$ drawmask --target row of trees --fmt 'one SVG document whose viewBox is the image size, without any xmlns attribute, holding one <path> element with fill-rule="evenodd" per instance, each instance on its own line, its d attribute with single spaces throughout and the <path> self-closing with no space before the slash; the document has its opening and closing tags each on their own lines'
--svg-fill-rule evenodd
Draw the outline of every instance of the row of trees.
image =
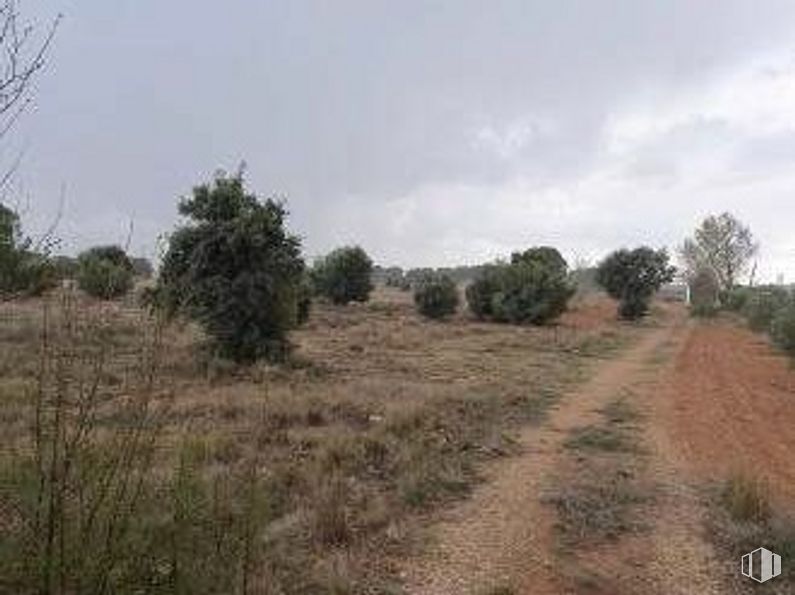
<svg viewBox="0 0 795 595">
<path fill-rule="evenodd" d="M 374 266 L 369 256 L 358 246 L 338 248 L 308 268 L 302 257 L 300 239 L 286 231 L 284 204 L 270 199 L 263 201 L 245 190 L 242 175 L 220 175 L 209 183 L 195 187 L 192 196 L 180 201 L 178 208 L 185 222 L 173 232 L 156 286 L 146 294 L 146 302 L 172 316 L 183 313 L 201 323 L 222 355 L 241 361 L 284 358 L 288 346 L 287 333 L 307 319 L 312 296 L 323 296 L 335 304 L 367 301 L 373 288 Z M 466 270 L 477 273 L 464 294 L 470 311 L 479 319 L 518 324 L 546 324 L 564 312 L 577 284 L 565 260 L 555 248 L 542 246 L 514 253 L 509 260 Z M 129 258 L 119 246 L 96 247 L 82 253 L 75 261 L 49 259 L 22 234 L 16 213 L 0 206 L 0 290 L 3 294 L 38 293 L 52 286 L 68 270 L 85 292 L 107 300 L 128 293 L 136 273 L 152 273 L 148 262 Z M 707 218 L 681 249 L 685 275 L 692 289 L 694 313 L 723 305 L 737 309 L 737 278 L 747 271 L 757 246 L 749 229 L 727 213 Z M 656 291 L 675 277 L 666 251 L 642 247 L 614 251 L 595 269 L 595 282 L 618 302 L 618 315 L 631 320 L 644 316 Z M 417 269 L 411 281 L 417 310 L 426 317 L 440 319 L 455 313 L 461 301 L 455 278 L 445 272 Z M 777 292 L 772 298 L 761 292 L 746 303 L 755 310 L 754 321 L 773 309 L 766 305 L 783 302 Z M 783 316 L 774 326 L 772 314 L 767 321 L 752 323 L 783 337 L 788 322 Z"/>
<path fill-rule="evenodd" d="M 171 315 L 184 314 L 202 323 L 220 354 L 242 362 L 260 358 L 283 359 L 288 350 L 288 333 L 307 319 L 312 296 L 322 296 L 335 304 L 367 301 L 373 288 L 373 260 L 358 246 L 338 248 L 308 268 L 302 257 L 299 238 L 286 232 L 284 205 L 270 199 L 262 201 L 245 189 L 241 173 L 231 176 L 220 174 L 210 183 L 195 187 L 192 196 L 179 202 L 179 211 L 186 221 L 173 233 L 150 303 Z M 484 266 L 465 292 L 469 308 L 478 318 L 511 323 L 547 324 L 565 311 L 574 289 L 566 262 L 554 247 L 538 247 L 513 254 L 510 261 Z M 621 301 L 620 315 L 634 319 L 646 313 L 653 292 L 673 276 L 666 252 L 642 248 L 633 252 L 621 251 L 608 258 L 600 269 L 599 279 L 609 293 Z M 423 316 L 440 319 L 455 313 L 460 301 L 457 283 L 448 274 L 428 271 L 413 281 L 415 305 Z"/>
<path fill-rule="evenodd" d="M 373 261 L 357 246 L 338 248 L 308 268 L 302 256 L 300 239 L 286 230 L 284 204 L 270 199 L 263 201 L 245 189 L 242 175 L 219 174 L 209 183 L 195 187 L 191 196 L 180 201 L 177 209 L 185 221 L 172 233 L 156 284 L 143 295 L 145 303 L 171 317 L 182 314 L 202 324 L 218 354 L 244 363 L 261 358 L 280 361 L 289 351 L 288 333 L 307 320 L 312 296 L 322 296 L 335 304 L 367 301 L 373 288 Z M 510 261 L 483 266 L 465 292 L 469 309 L 479 319 L 518 324 L 546 324 L 562 314 L 576 289 L 566 261 L 555 248 L 543 246 L 512 254 Z M 608 257 L 598 269 L 597 280 L 619 303 L 619 315 L 630 320 L 646 314 L 652 294 L 673 276 L 666 252 L 643 248 L 631 251 L 621 250 Z M 120 247 L 95 247 L 81 254 L 75 264 L 78 286 L 93 296 L 110 299 L 127 293 L 137 268 Z M 441 271 L 424 271 L 411 281 L 417 310 L 425 317 L 441 319 L 453 314 L 461 303 L 456 280 Z M 27 254 L 27 242 L 14 242 L 13 253 Z M 3 235 L 13 239 L 19 235 L 17 219 L 12 232 Z"/>
<path fill-rule="evenodd" d="M 75 280 L 81 289 L 92 296 L 104 299 L 112 299 L 126 294 L 133 286 L 134 276 L 148 277 L 153 273 L 151 262 L 142 258 L 130 258 L 119 246 L 97 246 L 83 252 L 75 259 L 63 256 L 51 257 L 51 245 L 46 242 L 37 242 L 22 233 L 18 213 L 0 204 L 0 298 L 6 299 L 16 296 L 31 296 L 40 295 L 67 279 Z"/>
</svg>

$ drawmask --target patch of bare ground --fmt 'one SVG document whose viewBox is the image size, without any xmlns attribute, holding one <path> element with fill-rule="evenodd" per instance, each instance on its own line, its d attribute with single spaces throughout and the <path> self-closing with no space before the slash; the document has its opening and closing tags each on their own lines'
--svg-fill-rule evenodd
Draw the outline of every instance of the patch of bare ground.
<svg viewBox="0 0 795 595">
<path fill-rule="evenodd" d="M 741 576 L 738 571 L 739 556 L 763 545 L 790 560 L 795 553 L 795 520 L 791 517 L 795 499 L 795 434 L 792 430 L 795 425 L 795 373 L 787 359 L 772 349 L 764 338 L 738 326 L 735 321 L 720 319 L 694 325 L 673 361 L 660 397 L 654 401 L 658 423 L 656 437 L 671 464 L 668 471 L 675 474 L 689 507 L 672 508 L 670 514 L 678 510 L 679 521 L 664 520 L 661 526 L 672 532 L 699 536 L 715 546 L 710 574 L 712 590 L 698 592 L 735 593 L 748 592 L 791 593 L 795 582 L 795 575 L 784 563 L 784 575 L 763 586 Z M 676 541 L 662 533 L 659 543 L 672 545 L 664 551 L 681 561 L 692 555 L 698 561 L 705 562 L 698 554 L 706 550 L 695 542 L 688 555 L 672 551 Z M 684 566 L 678 583 L 686 587 L 692 584 L 692 574 L 706 565 L 698 563 Z M 700 506 L 700 519 L 687 513 Z M 661 559 L 670 568 L 677 568 L 672 559 Z M 697 592 L 679 587 L 680 593 Z"/>
<path fill-rule="evenodd" d="M 563 566 L 556 540 L 556 502 L 562 505 L 572 526 L 593 520 L 589 506 L 604 512 L 603 501 L 606 497 L 616 507 L 598 520 L 607 534 L 621 530 L 624 507 L 636 500 L 635 486 L 628 487 L 624 480 L 635 472 L 627 468 L 615 469 L 613 485 L 584 486 L 565 480 L 567 493 L 549 494 L 544 503 L 539 496 L 548 488 L 551 477 L 567 473 L 569 464 L 576 465 L 576 458 L 566 446 L 589 446 L 598 449 L 609 443 L 612 450 L 621 450 L 630 443 L 583 429 L 599 422 L 604 416 L 619 420 L 631 414 L 624 403 L 614 401 L 626 387 L 634 385 L 642 374 L 652 353 L 670 334 L 670 327 L 651 324 L 635 331 L 641 334 L 636 342 L 610 359 L 600 362 L 590 380 L 563 396 L 541 427 L 527 427 L 520 434 L 518 442 L 522 450 L 522 455 L 492 464 L 485 472 L 487 481 L 477 489 L 469 500 L 447 510 L 440 519 L 428 527 L 426 548 L 404 563 L 402 572 L 407 592 L 427 595 L 506 592 L 535 594 L 560 593 L 570 588 L 572 578 Z M 587 578 L 583 575 L 575 580 L 583 585 Z M 601 470 L 593 470 L 594 477 L 601 479 Z"/>
<path fill-rule="evenodd" d="M 723 480 L 734 472 L 740 471 L 764 481 L 770 486 L 770 497 L 781 507 L 795 506 L 795 422 L 795 372 L 787 359 L 771 349 L 766 339 L 727 321 L 696 325 L 676 358 L 663 411 L 666 426 L 682 457 L 697 474 L 706 479 Z"/>
</svg>

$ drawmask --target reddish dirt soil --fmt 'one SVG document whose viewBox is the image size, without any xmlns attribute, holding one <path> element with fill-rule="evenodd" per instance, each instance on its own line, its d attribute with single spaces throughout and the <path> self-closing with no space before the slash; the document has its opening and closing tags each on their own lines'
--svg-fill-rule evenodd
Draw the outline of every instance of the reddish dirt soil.
<svg viewBox="0 0 795 595">
<path fill-rule="evenodd" d="M 471 499 L 447 511 L 430 529 L 426 551 L 404 565 L 407 593 L 429 595 L 497 592 L 496 588 L 510 585 L 516 594 L 585 593 L 565 578 L 566 572 L 555 548 L 554 511 L 542 504 L 543 487 L 570 464 L 560 446 L 570 428 L 593 422 L 596 409 L 625 390 L 643 414 L 641 422 L 646 465 L 645 480 L 655 487 L 652 509 L 647 511 L 652 530 L 585 553 L 579 560 L 600 580 L 586 592 L 614 595 L 621 593 L 688 594 L 720 594 L 727 588 L 717 580 L 717 559 L 704 533 L 703 487 L 707 482 L 723 480 L 738 471 L 767 481 L 775 506 L 791 507 L 795 502 L 795 373 L 787 359 L 773 350 L 763 336 L 755 335 L 734 321 L 722 320 L 712 323 L 693 323 L 681 308 L 670 308 L 664 325 L 646 330 L 642 340 L 613 359 L 601 363 L 593 378 L 564 398 L 542 428 L 528 428 L 520 438 L 526 454 L 493 465 L 487 471 L 488 481 L 476 491 Z M 584 320 L 567 320 L 567 324 L 587 324 Z"/>
<path fill-rule="evenodd" d="M 555 551 L 554 512 L 541 498 L 550 480 L 563 463 L 562 443 L 573 428 L 589 424 L 599 418 L 597 411 L 625 389 L 642 381 L 650 359 L 660 347 L 670 340 L 674 328 L 667 326 L 647 330 L 638 342 L 615 358 L 601 363 L 594 376 L 581 387 L 564 397 L 542 428 L 527 428 L 518 439 L 525 452 L 517 457 L 501 461 L 486 470 L 488 481 L 475 491 L 471 499 L 447 511 L 439 521 L 430 528 L 426 552 L 406 562 L 402 573 L 408 594 L 427 595 L 459 595 L 498 592 L 499 587 L 511 587 L 513 592 L 523 595 L 544 595 L 564 592 Z"/>
<path fill-rule="evenodd" d="M 768 482 L 773 499 L 783 506 L 795 505 L 795 375 L 795 371 L 786 359 L 772 350 L 764 336 L 754 334 L 727 321 L 695 325 L 676 357 L 662 409 L 665 426 L 672 442 L 693 472 L 703 479 L 721 479 L 738 471 Z"/>
</svg>

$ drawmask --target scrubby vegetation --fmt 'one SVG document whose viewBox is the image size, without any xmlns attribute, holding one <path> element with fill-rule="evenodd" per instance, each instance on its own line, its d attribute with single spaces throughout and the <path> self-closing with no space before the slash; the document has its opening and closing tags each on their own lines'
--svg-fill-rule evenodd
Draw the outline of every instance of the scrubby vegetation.
<svg viewBox="0 0 795 595">
<path fill-rule="evenodd" d="M 427 318 L 440 319 L 455 313 L 459 303 L 459 296 L 456 284 L 448 277 L 444 275 L 428 275 L 419 282 L 414 289 L 414 301 L 418 312 Z"/>
<path fill-rule="evenodd" d="M 703 317 L 711 317 L 717 314 L 720 305 L 719 296 L 719 286 L 717 278 L 710 268 L 701 268 L 689 279 L 690 289 L 690 296 L 691 302 L 690 309 L 692 316 Z"/>
<path fill-rule="evenodd" d="M 738 592 L 745 592 L 744 588 L 748 588 L 748 580 L 733 569 L 733 565 L 744 555 L 760 547 L 765 547 L 781 556 L 782 560 L 791 559 L 795 552 L 795 519 L 775 510 L 771 504 L 769 489 L 765 482 L 747 474 L 735 473 L 715 491 L 711 509 L 706 520 L 709 536 L 726 564 L 725 581 Z M 795 568 L 782 562 L 782 574 L 766 585 L 757 585 L 748 591 L 767 593 L 790 593 L 795 585 Z"/>
<path fill-rule="evenodd" d="M 352 302 L 367 302 L 373 287 L 371 279 L 373 268 L 373 262 L 364 250 L 358 246 L 347 246 L 336 249 L 315 263 L 312 273 L 312 277 L 316 292 L 325 297 L 335 304 L 343 305 Z"/>
<path fill-rule="evenodd" d="M 305 267 L 300 251 L 300 240 L 285 229 L 286 210 L 282 204 L 270 199 L 263 201 L 245 190 L 242 174 L 232 175 L 219 174 L 212 182 L 195 187 L 192 197 L 181 200 L 178 212 L 188 220 L 172 234 L 163 263 L 156 294 L 156 302 L 170 314 L 181 312 L 200 322 L 211 339 L 214 351 L 224 357 L 240 362 L 250 362 L 262 357 L 273 360 L 283 360 L 288 351 L 287 332 L 304 321 L 309 311 L 304 279 Z"/>
<path fill-rule="evenodd" d="M 792 355 L 795 356 L 795 298 L 791 296 L 787 303 L 777 311 L 771 323 L 771 336 L 774 342 L 778 347 Z"/>
<path fill-rule="evenodd" d="M 466 295 L 469 308 L 478 318 L 489 319 L 499 322 L 541 324 L 554 320 L 564 312 L 575 290 L 568 281 L 566 262 L 554 248 L 542 247 L 530 249 L 523 253 L 514 253 L 510 264 L 500 263 L 484 268 L 479 278 L 467 287 Z"/>
<path fill-rule="evenodd" d="M 45 252 L 35 249 L 32 239 L 23 235 L 19 217 L 17 213 L 4 205 L 0 204 L 0 299 L 11 297 L 17 295 L 40 295 L 45 291 L 53 287 L 57 282 L 57 271 Z"/>
<path fill-rule="evenodd" d="M 117 246 L 98 246 L 85 251 L 79 255 L 77 262 L 77 280 L 79 288 L 93 297 L 108 300 L 120 297 L 129 292 L 133 285 L 134 271 L 132 263 L 123 249 Z"/>
<path fill-rule="evenodd" d="M 742 311 L 746 318 L 751 329 L 760 332 L 770 332 L 772 323 L 778 311 L 784 307 L 789 301 L 789 294 L 785 289 L 773 286 L 762 287 L 754 288 L 747 300 Z"/>
<path fill-rule="evenodd" d="M 163 325 L 128 302 L 109 308 L 71 292 L 63 305 L 52 300 L 4 304 L 3 319 L 12 321 L 0 328 L 0 410 L 7 447 L 0 452 L 0 519 L 7 530 L 0 533 L 0 590 L 16 593 L 48 592 L 185 593 L 281 592 L 288 595 L 311 592 L 383 592 L 383 569 L 369 557 L 406 543 L 406 524 L 414 510 L 426 511 L 464 495 L 478 479 L 474 464 L 512 451 L 511 431 L 519 424 L 538 423 L 566 386 L 580 378 L 596 347 L 620 332 L 608 322 L 589 333 L 572 328 L 566 332 L 492 325 L 485 328 L 421 324 L 414 318 L 409 295 L 394 289 L 370 308 L 346 309 L 320 303 L 309 326 L 293 333 L 302 350 L 287 365 L 205 369 L 191 350 L 197 336 L 192 325 Z M 339 568 L 338 555 L 353 563 Z"/>
<path fill-rule="evenodd" d="M 619 301 L 618 313 L 623 319 L 634 320 L 640 318 L 648 313 L 650 301 L 654 294 L 664 284 L 673 280 L 674 268 L 670 266 L 667 252 L 663 250 L 656 250 L 646 247 L 641 247 L 633 250 L 623 249 L 613 252 L 598 267 L 597 280 L 610 296 Z"/>
</svg>

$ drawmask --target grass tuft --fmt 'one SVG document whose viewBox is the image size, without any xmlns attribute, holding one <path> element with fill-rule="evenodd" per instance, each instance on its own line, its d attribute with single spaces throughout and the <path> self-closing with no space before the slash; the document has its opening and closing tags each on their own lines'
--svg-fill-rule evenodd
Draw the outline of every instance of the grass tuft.
<svg viewBox="0 0 795 595">
<path fill-rule="evenodd" d="M 573 450 L 596 451 L 619 453 L 636 451 L 637 447 L 635 441 L 618 428 L 611 426 L 607 427 L 590 425 L 574 429 L 564 443 L 565 447 Z"/>
</svg>

